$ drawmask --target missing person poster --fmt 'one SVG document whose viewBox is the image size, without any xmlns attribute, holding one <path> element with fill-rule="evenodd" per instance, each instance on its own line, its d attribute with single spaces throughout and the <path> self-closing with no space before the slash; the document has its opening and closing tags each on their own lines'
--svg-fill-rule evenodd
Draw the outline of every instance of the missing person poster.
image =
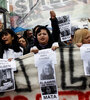
<svg viewBox="0 0 90 100">
<path fill-rule="evenodd" d="M 70 16 L 68 15 L 64 16 L 58 17 L 57 16 L 59 29 L 60 31 L 60 35 L 61 41 L 66 41 L 71 39 L 71 27 Z"/>
<path fill-rule="evenodd" d="M 41 61 L 39 65 L 38 70 L 39 81 L 48 80 L 50 80 L 55 79 L 53 80 L 57 79 L 55 77 L 55 72 L 54 65 L 51 60 L 47 59 L 46 58 L 43 62 Z"/>
<path fill-rule="evenodd" d="M 54 56 L 56 54 L 52 53 L 55 52 L 50 49 L 46 49 L 44 50 L 40 50 L 40 52 L 36 55 L 35 56 L 35 61 L 38 71 L 38 77 L 40 85 L 41 92 L 42 98 L 42 100 L 58 100 L 58 91 L 56 83 L 55 69 L 54 66 L 56 64 L 56 60 L 55 62 L 56 59 L 55 56 Z M 53 54 L 54 54 L 54 55 L 51 55 Z"/>
<path fill-rule="evenodd" d="M 90 76 L 90 44 L 83 44 L 80 48 L 81 58 L 83 61 L 83 63 L 85 75 Z"/>
<path fill-rule="evenodd" d="M 15 89 L 15 85 L 14 76 L 13 68 L 12 68 L 10 63 L 7 62 L 7 60 L 2 60 L 4 59 L 0 60 L 0 92 L 10 91 Z"/>
</svg>

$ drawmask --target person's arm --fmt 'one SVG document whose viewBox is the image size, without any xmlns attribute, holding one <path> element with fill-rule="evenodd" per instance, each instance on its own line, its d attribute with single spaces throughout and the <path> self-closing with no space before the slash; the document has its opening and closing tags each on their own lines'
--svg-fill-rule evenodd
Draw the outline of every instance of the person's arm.
<svg viewBox="0 0 90 100">
<path fill-rule="evenodd" d="M 50 11 L 50 18 L 52 29 L 52 34 L 55 42 L 58 42 L 60 32 L 58 24 L 58 19 L 57 21 L 56 15 L 54 11 Z"/>
<path fill-rule="evenodd" d="M 60 35 L 60 30 L 58 25 L 58 21 L 56 17 L 56 15 L 54 11 L 50 11 L 50 18 L 52 29 L 52 35 L 54 39 L 54 42 L 58 42 L 60 47 L 64 47 L 65 46 L 63 42 L 61 42 Z"/>
</svg>

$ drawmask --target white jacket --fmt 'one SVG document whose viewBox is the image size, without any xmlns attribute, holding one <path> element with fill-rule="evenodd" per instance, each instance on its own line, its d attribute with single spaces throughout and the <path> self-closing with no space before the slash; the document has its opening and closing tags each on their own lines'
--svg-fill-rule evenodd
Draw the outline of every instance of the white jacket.
<svg viewBox="0 0 90 100">
<path fill-rule="evenodd" d="M 4 50 L 3 57 L 3 59 L 16 58 L 17 58 L 23 55 L 23 51 L 17 52 L 16 52 L 12 49 L 7 49 L 9 50 Z"/>
</svg>

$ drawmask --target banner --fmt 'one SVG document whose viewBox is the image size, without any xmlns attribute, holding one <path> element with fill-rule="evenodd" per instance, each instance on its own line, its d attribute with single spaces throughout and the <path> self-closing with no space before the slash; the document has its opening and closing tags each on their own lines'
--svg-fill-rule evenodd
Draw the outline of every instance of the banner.
<svg viewBox="0 0 90 100">
<path fill-rule="evenodd" d="M 17 16 L 17 19 L 16 17 L 13 19 L 15 19 L 14 22 L 16 20 L 16 22 L 17 23 L 13 22 L 17 25 L 13 27 L 15 28 L 18 27 L 26 29 L 30 28 L 28 29 L 30 29 L 34 27 L 39 24 L 42 25 L 48 25 L 49 28 L 51 28 L 51 23 L 49 19 L 50 17 L 50 10 L 54 10 L 56 14 L 57 18 L 58 17 L 66 15 L 69 15 L 71 19 L 71 22 L 72 26 L 78 27 L 80 28 L 87 27 L 88 25 L 88 20 L 90 17 L 90 12 L 89 14 L 90 6 L 90 0 L 10 0 L 10 15 L 12 20 L 12 17 Z"/>
<path fill-rule="evenodd" d="M 56 50 L 56 56 L 57 64 L 55 64 L 56 81 L 58 89 L 59 100 L 89 100 L 90 98 L 90 78 L 86 76 L 85 75 L 84 71 L 83 62 L 81 59 L 80 53 L 80 49 L 78 48 L 61 48 Z M 41 100 L 41 95 L 39 82 L 38 77 L 38 70 L 36 66 L 35 68 L 34 58 L 34 54 L 32 53 L 25 55 L 17 59 L 16 60 L 16 72 L 14 72 L 15 80 L 15 90 L 11 91 L 5 92 L 0 93 L 0 100 Z"/>
</svg>

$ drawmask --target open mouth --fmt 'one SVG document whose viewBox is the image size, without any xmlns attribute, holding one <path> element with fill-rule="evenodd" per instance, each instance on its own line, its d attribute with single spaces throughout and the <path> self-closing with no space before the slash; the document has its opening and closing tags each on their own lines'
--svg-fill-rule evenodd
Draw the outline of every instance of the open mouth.
<svg viewBox="0 0 90 100">
<path fill-rule="evenodd" d="M 42 38 L 39 40 L 43 41 L 46 39 Z"/>
<path fill-rule="evenodd" d="M 8 40 L 3 40 L 5 44 Z"/>
</svg>

